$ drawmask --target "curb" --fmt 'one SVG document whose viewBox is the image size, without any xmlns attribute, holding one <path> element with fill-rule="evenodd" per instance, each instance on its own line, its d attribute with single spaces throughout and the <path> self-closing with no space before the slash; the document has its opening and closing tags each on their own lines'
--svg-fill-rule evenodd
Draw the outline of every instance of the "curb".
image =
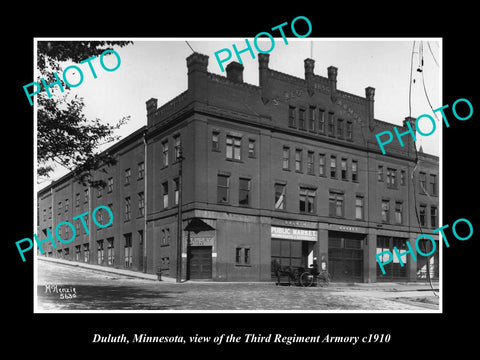
<svg viewBox="0 0 480 360">
<path fill-rule="evenodd" d="M 121 275 L 129 277 L 142 279 L 154 281 L 158 281 L 157 275 L 145 273 L 138 272 L 130 270 L 121 269 L 103 266 L 85 263 L 77 262 L 66 260 L 53 258 L 43 257 L 37 257 L 37 261 L 38 260 L 60 264 L 74 267 L 78 267 L 95 271 L 99 272 L 106 273 Z M 170 277 L 162 276 L 161 282 L 175 283 L 175 279 Z"/>
</svg>

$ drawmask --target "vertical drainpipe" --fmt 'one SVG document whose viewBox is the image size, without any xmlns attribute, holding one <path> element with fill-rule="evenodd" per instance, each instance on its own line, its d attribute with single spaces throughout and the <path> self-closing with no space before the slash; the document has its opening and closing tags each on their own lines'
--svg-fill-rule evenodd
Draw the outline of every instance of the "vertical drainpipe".
<svg viewBox="0 0 480 360">
<path fill-rule="evenodd" d="M 147 203 L 148 199 L 147 192 L 148 187 L 147 186 L 147 178 L 148 180 L 147 171 L 148 167 L 147 154 L 147 150 L 146 129 L 143 134 L 144 150 L 144 207 L 145 211 L 144 216 L 144 224 L 143 247 L 143 272 L 146 273 L 147 271 L 147 208 L 148 210 Z"/>
</svg>

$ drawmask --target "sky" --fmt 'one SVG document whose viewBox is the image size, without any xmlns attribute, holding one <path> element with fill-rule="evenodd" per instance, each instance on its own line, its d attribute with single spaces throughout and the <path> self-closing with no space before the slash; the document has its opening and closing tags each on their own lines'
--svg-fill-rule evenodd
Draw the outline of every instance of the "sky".
<svg viewBox="0 0 480 360">
<path fill-rule="evenodd" d="M 411 116 L 417 117 L 425 113 L 434 116 L 431 110 L 442 106 L 441 97 L 441 40 L 437 38 L 399 38 L 362 39 L 288 38 L 288 45 L 281 38 L 275 38 L 275 45 L 270 53 L 269 68 L 304 79 L 304 59 L 311 58 L 315 60 L 314 73 L 327 78 L 327 68 L 332 65 L 338 68 L 337 89 L 365 97 L 365 87 L 375 87 L 374 118 L 400 126 L 405 117 L 410 116 L 409 94 L 411 90 Z M 157 97 L 159 107 L 187 89 L 187 75 L 186 58 L 194 51 L 209 56 L 208 72 L 225 76 L 216 61 L 214 53 L 224 48 L 230 49 L 233 55 L 229 61 L 224 63 L 224 68 L 231 61 L 238 61 L 232 50 L 233 43 L 240 50 L 245 48 L 245 38 L 211 38 L 205 39 L 171 38 L 161 39 L 133 38 L 133 43 L 125 47 L 114 47 L 122 61 L 117 70 L 111 72 L 103 71 L 97 58 L 92 62 L 98 77 L 93 78 L 87 64 L 79 65 L 85 75 L 82 84 L 71 90 L 72 94 L 83 97 L 86 105 L 85 112 L 88 118 L 98 118 L 107 123 L 116 123 L 120 118 L 130 115 L 132 119 L 115 133 L 123 138 L 146 124 L 146 100 Z M 425 152 L 439 156 L 443 120 L 438 119 L 436 132 L 427 137 L 417 136 L 417 149 L 421 146 Z M 244 68 L 243 81 L 258 86 L 258 58 L 252 59 L 248 51 L 242 54 Z M 51 176 L 53 181 L 69 171 L 57 166 Z M 105 66 L 113 68 L 117 62 L 114 56 L 106 56 Z M 271 45 L 269 39 L 258 41 L 259 48 L 267 50 Z M 430 132 L 433 126 L 427 122 L 419 125 L 424 134 Z M 68 78 L 71 83 L 76 83 L 75 73 L 69 70 Z M 38 190 L 51 183 L 47 181 L 38 184 Z M 412 85 L 409 89 L 413 50 Z M 98 150 L 105 150 L 111 143 Z M 65 67 L 73 64 L 65 62 Z M 47 39 L 39 37 L 38 41 Z"/>
</svg>

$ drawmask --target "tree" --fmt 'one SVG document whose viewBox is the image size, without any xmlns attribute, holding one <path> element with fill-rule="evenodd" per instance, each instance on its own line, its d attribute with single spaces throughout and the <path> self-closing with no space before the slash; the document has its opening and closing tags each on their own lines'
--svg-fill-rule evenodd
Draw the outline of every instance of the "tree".
<svg viewBox="0 0 480 360">
<path fill-rule="evenodd" d="M 115 124 L 105 124 L 99 119 L 87 119 L 83 111 L 85 104 L 83 98 L 76 96 L 72 97 L 69 92 L 70 88 L 62 82 L 65 92 L 49 98 L 44 90 L 37 95 L 38 112 L 37 117 L 37 160 L 38 164 L 37 173 L 39 177 L 48 178 L 53 170 L 52 163 L 56 163 L 74 172 L 79 182 L 95 187 L 104 186 L 104 181 L 94 181 L 91 173 L 104 165 L 111 165 L 115 164 L 115 159 L 107 152 L 97 153 L 98 146 L 117 140 L 119 137 L 114 135 L 114 131 L 128 121 L 130 117 L 126 116 L 122 118 Z M 68 62 L 78 63 L 93 56 L 97 56 L 114 46 L 125 46 L 133 42 L 127 41 L 39 41 L 37 45 L 38 53 L 38 67 L 40 74 L 48 84 L 55 81 L 53 73 L 62 74 L 61 62 Z"/>
</svg>

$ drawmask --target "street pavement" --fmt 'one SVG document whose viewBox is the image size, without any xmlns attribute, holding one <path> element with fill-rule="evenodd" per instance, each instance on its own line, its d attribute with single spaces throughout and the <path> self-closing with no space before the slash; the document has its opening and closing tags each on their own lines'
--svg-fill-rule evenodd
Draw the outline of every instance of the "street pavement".
<svg viewBox="0 0 480 360">
<path fill-rule="evenodd" d="M 376 284 L 343 284 L 332 283 L 327 288 L 318 287 L 276 286 L 274 282 L 233 282 L 191 281 L 178 284 L 168 279 L 164 281 L 156 281 L 154 276 L 121 270 L 114 273 L 109 273 L 98 267 L 91 266 L 87 268 L 58 262 L 46 261 L 41 259 L 37 261 L 37 312 L 74 311 L 107 311 L 111 310 L 130 311 L 142 310 L 169 311 L 273 311 L 277 312 L 290 311 L 339 311 L 343 312 L 358 311 L 368 312 L 383 311 L 431 312 L 439 309 L 439 299 L 429 288 L 427 284 L 380 283 Z"/>
</svg>

